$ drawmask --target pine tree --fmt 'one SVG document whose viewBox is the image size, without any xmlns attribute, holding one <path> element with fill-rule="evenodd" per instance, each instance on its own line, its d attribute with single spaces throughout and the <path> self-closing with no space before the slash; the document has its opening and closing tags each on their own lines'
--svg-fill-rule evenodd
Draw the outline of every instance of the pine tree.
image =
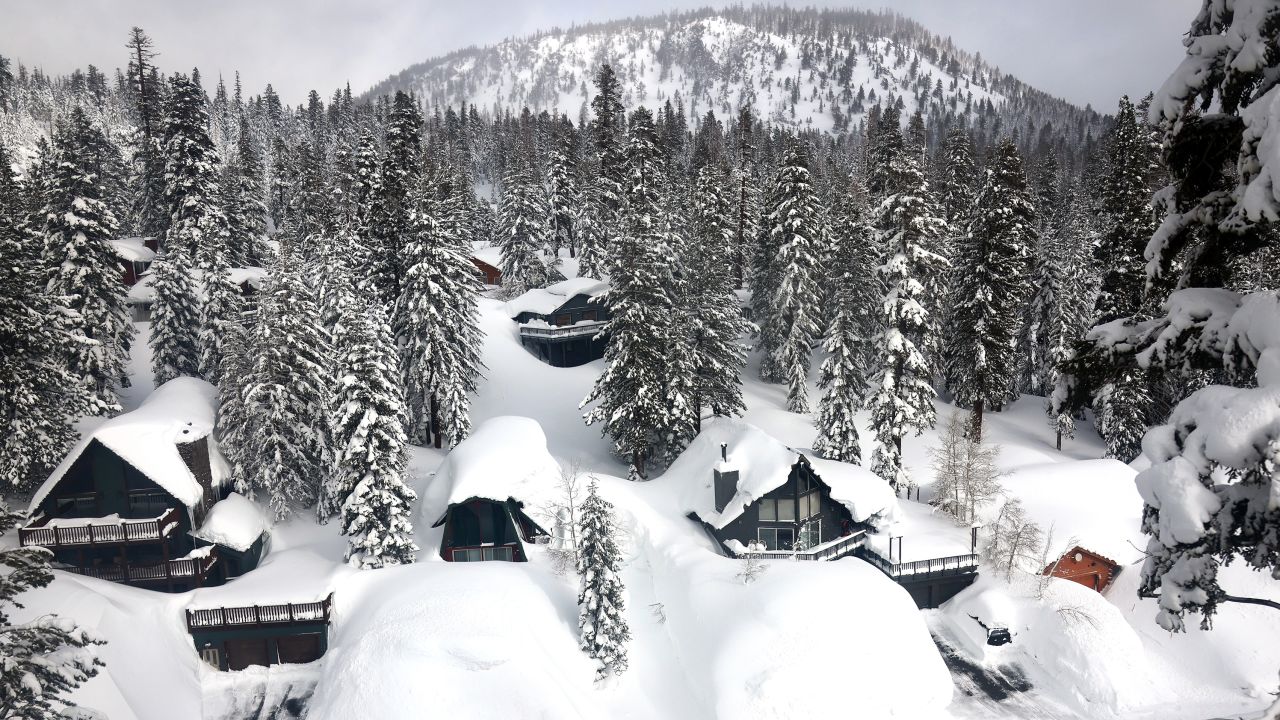
<svg viewBox="0 0 1280 720">
<path fill-rule="evenodd" d="M 224 189 L 228 219 L 231 235 L 229 250 L 229 262 L 237 267 L 264 266 L 268 260 L 266 250 L 263 245 L 267 232 L 267 205 L 264 197 L 262 164 L 260 155 L 254 143 L 247 115 L 241 117 L 236 162 L 230 166 L 227 181 L 228 187 Z"/>
<path fill-rule="evenodd" d="M 549 228 L 547 224 L 550 214 L 541 185 L 535 181 L 528 167 L 520 164 L 504 178 L 504 190 L 500 206 L 501 256 L 502 283 L 505 293 L 513 297 L 527 290 L 546 286 L 549 272 L 539 253 L 548 243 Z"/>
<path fill-rule="evenodd" d="M 611 66 L 604 63 L 594 77 L 597 93 L 590 101 L 594 116 L 592 124 L 592 136 L 598 160 L 599 170 L 596 186 L 603 212 L 602 220 L 605 230 L 604 236 L 610 244 L 616 232 L 620 232 L 620 215 L 626 199 L 628 179 L 628 161 L 624 143 L 626 116 L 621 101 L 619 83 Z"/>
<path fill-rule="evenodd" d="M 136 102 L 135 115 L 137 128 L 135 160 L 139 180 L 135 203 L 138 229 L 142 235 L 161 236 L 167 229 L 168 221 L 165 198 L 165 167 L 163 147 L 163 121 L 162 100 L 163 84 L 152 61 L 156 54 L 152 41 L 141 28 L 136 26 L 131 29 L 128 45 L 130 52 L 127 75 L 130 92 Z"/>
<path fill-rule="evenodd" d="M 422 117 L 412 95 L 397 91 L 387 123 L 386 138 L 386 151 L 379 174 L 379 194 L 370 212 L 371 216 L 366 226 L 367 237 L 374 248 L 372 255 L 374 262 L 372 279 L 386 305 L 395 303 L 402 290 L 409 264 L 405 258 L 412 232 L 410 216 L 414 208 L 412 196 L 418 183 Z"/>
<path fill-rule="evenodd" d="M 762 379 L 788 382 L 788 409 L 793 412 L 807 413 L 807 380 L 810 350 L 821 329 L 817 323 L 818 290 L 817 285 L 817 262 L 822 251 L 823 231 L 819 224 L 821 215 L 806 158 L 798 145 L 793 143 L 787 152 L 771 190 L 768 206 L 769 212 L 757 251 L 752 275 L 753 291 L 760 320 L 759 346 L 762 353 L 761 374 Z"/>
<path fill-rule="evenodd" d="M 735 288 L 743 288 L 752 247 L 760 233 L 761 203 L 753 163 L 755 159 L 755 149 L 753 143 L 753 119 L 749 108 L 745 106 L 740 110 L 736 130 L 736 145 L 737 163 L 731 176 L 735 190 L 734 205 L 734 224 L 733 263 L 735 275 Z"/>
<path fill-rule="evenodd" d="M 433 196 L 430 188 L 420 188 L 414 197 L 415 207 L 410 216 L 410 242 L 405 249 L 405 263 L 408 269 L 402 291 L 395 305 L 392 324 L 398 347 L 405 394 L 408 435 L 411 441 L 456 445 L 470 433 L 470 395 L 474 392 L 480 367 L 479 350 L 483 340 L 478 325 L 478 284 L 445 216 L 447 208 Z"/>
<path fill-rule="evenodd" d="M 151 333 L 149 341 L 152 351 L 152 371 L 157 386 L 179 376 L 199 377 L 200 373 L 200 306 L 189 260 L 183 251 L 177 249 L 163 251 L 152 264 L 153 286 L 156 296 L 151 321 Z"/>
<path fill-rule="evenodd" d="M 867 383 L 869 363 L 873 352 L 870 342 L 877 310 L 868 299 L 875 295 L 871 290 L 876 286 L 873 230 L 868 223 L 865 192 L 858 181 L 852 180 L 838 193 L 831 214 L 832 248 L 828 281 L 831 285 L 832 313 L 824 344 L 828 357 L 822 364 L 819 385 L 824 391 L 820 401 L 816 425 L 819 433 L 813 449 L 825 458 L 861 464 L 861 450 L 854 415 L 864 402 L 869 390 Z"/>
<path fill-rule="evenodd" d="M 343 532 L 351 538 L 345 559 L 355 567 L 370 568 L 412 563 L 418 548 L 414 543 L 410 506 L 416 495 L 405 483 L 407 461 L 403 395 L 398 378 L 398 363 L 387 320 L 380 310 L 360 311 L 353 307 L 344 322 L 348 327 L 341 337 L 343 345 L 334 349 L 338 354 L 338 384 L 334 405 L 334 463 L 321 505 L 342 505 Z"/>
<path fill-rule="evenodd" d="M 276 519 L 287 517 L 293 504 L 308 506 L 317 501 L 319 480 L 324 477 L 327 448 L 327 417 L 331 371 L 327 364 L 331 351 L 320 318 L 315 293 L 302 278 L 302 263 L 297 257 L 293 239 L 286 237 L 281 252 L 272 266 L 251 340 L 255 357 L 244 392 L 253 455 L 247 467 L 255 489 L 265 491 Z"/>
<path fill-rule="evenodd" d="M 224 328 L 225 352 L 222 363 L 224 376 L 218 386 L 218 409 L 215 430 L 219 447 L 229 464 L 229 479 L 236 492 L 252 499 L 256 494 L 255 486 L 250 477 L 250 468 L 254 462 L 251 418 L 245 395 L 256 358 L 252 340 L 255 335 L 252 326 L 258 313 L 242 311 L 238 320 Z"/>
<path fill-rule="evenodd" d="M 929 198 L 929 190 L 915 155 L 898 151 L 889 163 L 884 187 L 890 193 L 877 210 L 877 230 L 888 257 L 877 271 L 886 293 L 882 304 L 881 332 L 874 342 L 879 349 L 869 402 L 878 442 L 871 470 L 898 488 L 912 483 L 902 463 L 901 441 L 912 428 L 917 434 L 934 423 L 931 356 L 935 342 L 922 296 L 928 276 L 942 271 L 946 261 L 927 249 L 947 228 Z M 891 147 L 900 144 L 889 137 L 885 143 Z M 888 130 L 890 134 L 898 132 L 896 125 Z"/>
<path fill-rule="evenodd" d="M 616 452 L 630 463 L 631 478 L 645 478 L 646 464 L 662 447 L 679 418 L 672 413 L 668 368 L 670 359 L 667 350 L 673 333 L 672 256 L 661 221 L 661 183 L 656 134 L 649 111 L 642 107 L 633 112 L 628 153 L 628 230 L 617 238 L 610 260 L 611 287 L 605 301 L 610 313 L 609 336 L 605 352 L 606 368 L 580 406 L 599 401 L 598 405 L 583 416 L 588 424 L 604 422 L 604 431 L 613 439 Z"/>
<path fill-rule="evenodd" d="M 0 566 L 6 569 L 0 573 L 0 716 L 8 720 L 54 720 L 65 717 L 61 706 L 72 704 L 67 696 L 87 680 L 95 676 L 104 664 L 97 656 L 96 647 L 106 643 L 93 633 L 78 627 L 69 619 L 47 614 L 24 624 L 14 624 L 10 612 L 23 607 L 17 598 L 29 590 L 47 587 L 54 579 L 49 563 L 53 554 L 41 547 L 12 547 L 6 541 L 0 547 Z M 4 535 L 27 521 L 25 515 L 0 502 L 0 535 Z"/>
<path fill-rule="evenodd" d="M 89 147 L 101 133 L 90 125 L 81 108 L 76 108 L 55 139 L 58 161 L 45 214 L 44 266 L 48 269 L 46 294 L 66 304 L 68 331 L 85 340 L 66 344 L 64 364 L 88 398 L 92 414 L 108 414 L 119 410 L 117 390 L 128 385 L 127 373 L 128 355 L 133 329 L 127 310 L 118 261 L 110 241 L 118 230 L 116 219 L 102 199 L 99 182 L 90 162 Z"/>
<path fill-rule="evenodd" d="M 694 368 L 696 414 L 694 432 L 700 429 L 700 412 L 702 407 L 709 407 L 715 416 L 728 416 L 745 411 L 741 390 L 740 374 L 746 363 L 746 349 L 737 339 L 750 331 L 750 325 L 743 319 L 734 288 L 732 207 L 725 192 L 725 176 L 717 166 L 707 165 L 699 170 L 694 190 L 692 219 L 692 242 L 687 244 L 691 256 L 683 263 L 689 274 L 690 301 L 686 305 L 686 321 L 689 327 L 691 358 Z"/>
<path fill-rule="evenodd" d="M 1016 398 L 1015 380 L 1018 368 L 1015 347 L 1022 328 L 1023 310 L 1029 282 L 1029 259 L 1037 241 L 1036 210 L 1029 195 L 1024 171 L 1014 143 L 1006 139 L 999 145 L 990 161 L 965 235 L 956 248 L 952 285 L 951 333 L 948 346 L 944 351 L 948 389 L 961 407 L 972 408 L 973 438 L 980 442 L 984 410 L 997 411 Z"/>
<path fill-rule="evenodd" d="M 5 349 L 0 355 L 0 469 L 0 487 L 26 490 L 56 465 L 78 436 L 73 423 L 77 415 L 89 413 L 87 396 L 81 389 L 81 379 L 70 372 L 64 358 L 67 347 L 88 341 L 78 336 L 68 322 L 70 315 L 61 304 L 62 299 L 50 295 L 38 276 L 24 270 L 28 260 L 18 216 L 22 190 L 13 174 L 10 154 L 0 142 L 0 346 Z"/>
<path fill-rule="evenodd" d="M 577 569 L 580 578 L 579 609 L 580 648 L 599 664 L 598 677 L 622 674 L 628 668 L 627 644 L 630 640 L 630 631 L 625 616 L 625 589 L 618 575 L 619 553 L 616 543 L 613 505 L 599 495 L 597 484 L 593 477 L 589 484 L 587 497 L 582 506 Z"/>
<path fill-rule="evenodd" d="M 242 309 L 242 290 L 231 280 L 229 259 L 231 240 L 231 229 L 226 217 L 216 209 L 207 218 L 206 226 L 209 233 L 200 249 L 204 295 L 204 302 L 200 305 L 201 317 L 199 328 L 199 366 L 201 377 L 214 384 L 219 384 L 225 377 L 223 365 L 227 352 L 228 327 L 239 322 Z"/>
<path fill-rule="evenodd" d="M 212 224 L 210 216 L 217 211 L 219 192 L 217 185 L 217 152 L 208 133 L 209 120 L 203 91 L 190 78 L 176 73 L 171 80 L 172 91 L 168 100 L 164 118 L 165 204 L 169 217 L 164 247 L 167 252 L 183 252 L 190 261 L 202 264 L 200 250 L 209 235 Z"/>
<path fill-rule="evenodd" d="M 576 154 L 574 150 L 574 131 L 566 118 L 557 123 L 556 133 L 557 138 L 551 157 L 549 174 L 551 226 L 551 249 L 553 257 L 558 257 L 560 248 L 566 248 L 572 258 L 577 254 L 576 219 L 578 214 L 579 196 L 576 172 Z"/>
</svg>

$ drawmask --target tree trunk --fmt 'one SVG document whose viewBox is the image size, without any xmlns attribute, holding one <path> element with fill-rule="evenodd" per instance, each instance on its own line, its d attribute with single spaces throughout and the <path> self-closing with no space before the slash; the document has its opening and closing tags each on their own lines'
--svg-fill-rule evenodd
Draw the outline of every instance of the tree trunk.
<svg viewBox="0 0 1280 720">
<path fill-rule="evenodd" d="M 432 437 L 433 447 L 438 449 L 442 447 L 442 437 L 439 431 L 437 400 L 433 394 L 429 400 L 430 415 L 429 422 L 429 433 Z"/>
<path fill-rule="evenodd" d="M 984 408 L 984 401 L 979 398 L 974 401 L 972 414 L 971 437 L 974 443 L 980 443 L 982 438 L 982 428 Z"/>
<path fill-rule="evenodd" d="M 1062 447 L 1062 432 L 1057 430 L 1056 435 L 1056 440 L 1055 444 L 1056 446 L 1056 450 L 1061 451 Z"/>
</svg>

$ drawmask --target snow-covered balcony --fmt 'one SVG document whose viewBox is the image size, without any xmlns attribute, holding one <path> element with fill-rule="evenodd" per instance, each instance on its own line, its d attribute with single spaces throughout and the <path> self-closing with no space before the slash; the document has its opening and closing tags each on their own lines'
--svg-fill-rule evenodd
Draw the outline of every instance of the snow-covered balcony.
<svg viewBox="0 0 1280 720">
<path fill-rule="evenodd" d="M 751 549 L 733 540 L 729 545 L 739 557 L 750 554 L 769 559 L 793 559 L 805 561 L 826 561 L 839 559 L 853 554 L 864 545 L 866 535 L 865 531 L 859 530 L 847 535 L 838 537 L 827 542 L 805 549 L 771 550 L 760 549 L 758 545 Z"/>
<path fill-rule="evenodd" d="M 121 519 L 118 515 L 96 518 L 59 518 L 41 517 L 19 531 L 19 541 L 22 546 L 40 546 L 52 549 L 84 546 L 125 544 L 139 542 L 152 542 L 166 540 L 180 525 L 179 509 L 169 507 L 160 516 L 143 519 Z"/>
<path fill-rule="evenodd" d="M 205 546 L 194 550 L 185 557 L 157 562 L 138 563 L 124 562 L 96 565 L 80 566 L 70 565 L 56 568 L 69 572 L 109 581 L 130 584 L 143 584 L 164 583 L 170 585 L 177 584 L 195 588 L 203 585 L 219 559 L 215 547 Z"/>
<path fill-rule="evenodd" d="M 863 557 L 891 577 L 896 579 L 903 578 L 921 579 L 939 577 L 963 575 L 975 573 L 978 567 L 978 557 L 975 553 L 903 562 L 894 562 L 878 554 L 869 544 L 864 550 Z"/>
<path fill-rule="evenodd" d="M 187 626 L 189 631 L 209 630 L 270 625 L 288 625 L 302 623 L 329 623 L 333 595 L 331 593 L 323 599 L 312 602 L 201 609 L 190 609 L 186 611 Z"/>
<path fill-rule="evenodd" d="M 594 336 L 600 332 L 600 328 L 606 324 L 606 322 L 586 320 L 568 325 L 552 325 L 543 321 L 535 319 L 520 325 L 519 330 L 523 336 L 553 339 L 566 339 L 583 336 Z"/>
</svg>

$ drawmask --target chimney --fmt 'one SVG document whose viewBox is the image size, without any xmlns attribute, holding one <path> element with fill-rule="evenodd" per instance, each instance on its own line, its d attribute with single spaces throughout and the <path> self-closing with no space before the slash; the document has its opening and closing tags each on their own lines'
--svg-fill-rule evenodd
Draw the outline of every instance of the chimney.
<svg viewBox="0 0 1280 720">
<path fill-rule="evenodd" d="M 721 447 L 722 460 L 713 468 L 715 503 L 716 511 L 721 513 L 736 494 L 739 475 L 737 469 L 730 469 L 727 463 L 727 444 L 722 442 Z"/>
</svg>

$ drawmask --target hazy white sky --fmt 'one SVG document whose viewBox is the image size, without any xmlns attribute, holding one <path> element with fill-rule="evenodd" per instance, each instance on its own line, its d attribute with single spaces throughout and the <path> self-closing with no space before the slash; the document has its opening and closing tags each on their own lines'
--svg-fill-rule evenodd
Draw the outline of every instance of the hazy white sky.
<svg viewBox="0 0 1280 720">
<path fill-rule="evenodd" d="M 161 69 L 187 71 L 197 65 L 211 87 L 219 72 L 229 80 L 238 68 L 247 91 L 258 92 L 269 81 L 287 102 L 298 104 L 313 87 L 326 97 L 348 80 L 356 93 L 411 64 L 469 45 L 484 45 L 540 29 L 707 5 L 705 0 L 147 0 L 0 0 L 0 54 L 57 74 L 92 63 L 107 70 L 126 64 L 125 37 L 130 26 L 140 25 L 155 39 Z M 1140 95 L 1157 88 L 1182 55 L 1181 38 L 1202 0 L 813 0 L 819 6 L 891 7 L 1039 88 L 1069 100 L 1110 112 L 1120 94 Z"/>
</svg>

